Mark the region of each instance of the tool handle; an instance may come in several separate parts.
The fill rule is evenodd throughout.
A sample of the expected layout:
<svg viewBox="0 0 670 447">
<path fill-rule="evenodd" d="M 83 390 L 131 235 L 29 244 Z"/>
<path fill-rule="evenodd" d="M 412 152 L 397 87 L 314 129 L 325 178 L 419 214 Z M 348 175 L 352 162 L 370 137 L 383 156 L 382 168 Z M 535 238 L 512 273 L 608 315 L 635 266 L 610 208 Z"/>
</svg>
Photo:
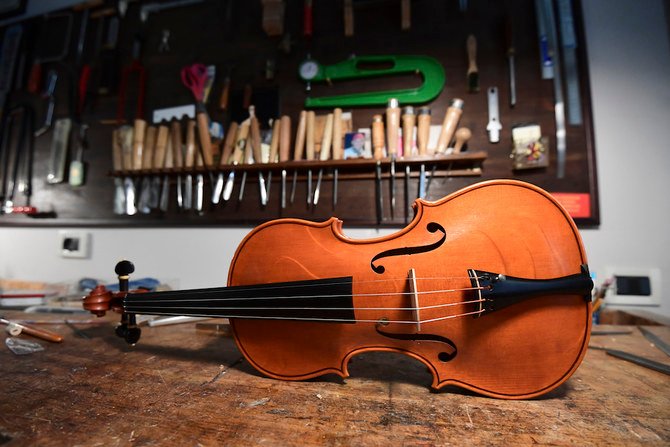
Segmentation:
<svg viewBox="0 0 670 447">
<path fill-rule="evenodd" d="M 383 121 L 381 115 L 373 115 L 372 131 L 372 135 L 373 153 L 374 159 L 379 160 L 384 157 L 384 126 Z"/>
<path fill-rule="evenodd" d="M 326 117 L 321 145 L 321 148 L 319 156 L 319 161 L 328 161 L 331 157 L 331 148 L 333 132 L 333 121 L 334 115 L 330 112 Z"/>
<path fill-rule="evenodd" d="M 269 159 L 269 163 L 275 163 L 277 160 L 281 130 L 281 123 L 279 119 L 275 119 L 273 123 L 273 127 L 270 148 Z"/>
<path fill-rule="evenodd" d="M 205 112 L 201 112 L 196 115 L 198 131 L 198 135 L 200 140 L 200 144 L 202 149 L 202 154 L 205 165 L 210 166 L 213 164 L 213 157 L 210 134 L 209 133 L 209 127 L 207 115 Z"/>
<path fill-rule="evenodd" d="M 398 142 L 400 118 L 400 109 L 396 106 L 386 108 L 386 144 L 388 155 L 394 158 L 398 153 Z"/>
<path fill-rule="evenodd" d="M 230 164 L 230 158 L 234 149 L 239 126 L 238 126 L 237 122 L 231 122 L 227 133 L 225 138 L 224 143 L 220 160 L 220 166 Z"/>
<path fill-rule="evenodd" d="M 250 119 L 250 134 L 251 146 L 254 162 L 255 163 L 262 163 L 261 139 L 260 132 L 260 126 L 257 118 L 253 114 Z"/>
<path fill-rule="evenodd" d="M 91 73 L 91 65 L 85 64 L 81 69 L 79 80 L 78 89 L 78 96 L 77 111 L 78 115 L 82 114 L 85 104 L 86 97 L 86 93 L 88 89 L 88 84 Z"/>
<path fill-rule="evenodd" d="M 29 93 L 38 94 L 40 90 L 41 86 L 42 74 L 42 67 L 41 63 L 36 59 L 31 68 L 29 75 L 27 86 L 27 90 Z"/>
<path fill-rule="evenodd" d="M 437 146 L 437 153 L 444 153 L 453 137 L 458 124 L 458 122 L 462 114 L 462 109 L 455 105 L 451 105 L 447 110 L 443 123 Z M 456 101 L 455 99 L 452 104 Z"/>
<path fill-rule="evenodd" d="M 454 153 L 460 153 L 464 144 L 471 138 L 472 134 L 469 128 L 465 127 L 460 127 L 462 128 L 457 129 L 455 133 L 455 144 L 453 150 Z"/>
<path fill-rule="evenodd" d="M 63 337 L 61 335 L 48 331 L 41 329 L 39 329 L 21 324 L 16 324 L 21 328 L 21 332 L 25 333 L 44 340 L 52 342 L 59 343 L 63 341 Z"/>
<path fill-rule="evenodd" d="M 333 160 L 339 160 L 343 159 L 343 146 L 342 123 L 342 110 L 339 108 L 335 108 L 333 112 L 333 127 L 332 144 Z"/>
<path fill-rule="evenodd" d="M 301 111 L 297 130 L 296 134 L 296 138 L 294 150 L 294 160 L 302 160 L 305 147 L 306 133 L 306 123 L 307 111 Z"/>
<path fill-rule="evenodd" d="M 243 163 L 244 159 L 246 143 L 249 133 L 249 128 L 250 126 L 248 121 L 246 121 L 241 124 L 237 133 L 235 146 L 233 154 L 233 163 L 236 164 Z"/>
<path fill-rule="evenodd" d="M 158 128 L 154 155 L 153 166 L 154 169 L 162 169 L 165 165 L 166 151 L 167 143 L 169 135 L 169 130 L 168 126 L 164 125 L 160 125 Z"/>
<path fill-rule="evenodd" d="M 407 157 L 413 155 L 414 128 L 416 121 L 416 116 L 412 111 L 410 112 L 408 111 L 402 115 L 402 121 L 403 149 L 403 156 Z"/>
<path fill-rule="evenodd" d="M 280 124 L 280 130 L 279 153 L 279 161 L 284 162 L 288 161 L 290 157 L 291 133 L 291 120 L 289 116 L 285 115 L 281 117 Z"/>
<path fill-rule="evenodd" d="M 118 135 L 121 148 L 122 155 L 123 169 L 128 170 L 133 170 L 133 127 L 126 125 L 122 125 L 118 130 Z"/>
<path fill-rule="evenodd" d="M 157 130 L 155 126 L 147 126 L 145 134 L 144 148 L 142 156 L 142 169 L 151 169 L 154 155 L 156 139 Z"/>
<path fill-rule="evenodd" d="M 175 120 L 171 122 L 170 129 L 170 134 L 172 141 L 173 161 L 175 168 L 182 168 L 184 165 L 184 161 L 183 144 L 181 124 L 180 122 Z"/>
<path fill-rule="evenodd" d="M 430 131 L 431 120 L 431 116 L 428 109 L 422 109 L 419 114 L 417 120 L 417 143 L 419 155 L 422 156 L 427 155 L 428 149 L 428 143 Z"/>
<path fill-rule="evenodd" d="M 166 143 L 165 156 L 164 167 L 167 168 L 173 168 L 174 166 L 174 153 L 172 139 L 170 134 L 170 130 L 168 130 L 169 134 L 168 133 L 168 138 Z"/>
<path fill-rule="evenodd" d="M 132 169 L 137 170 L 142 169 L 142 164 L 146 126 L 147 125 L 146 121 L 137 118 L 134 122 L 133 134 L 132 163 Z"/>
<path fill-rule="evenodd" d="M 219 106 L 222 111 L 226 110 L 228 106 L 230 94 L 230 77 L 228 76 L 223 79 L 223 86 L 219 102 Z"/>
<path fill-rule="evenodd" d="M 196 127 L 196 122 L 193 120 L 188 120 L 186 127 L 186 144 L 184 160 L 184 166 L 187 168 L 191 168 L 195 165 L 196 147 L 195 135 Z"/>
<path fill-rule="evenodd" d="M 313 11 L 312 0 L 304 0 L 303 17 L 303 36 L 307 38 L 311 38 L 313 31 Z"/>
<path fill-rule="evenodd" d="M 315 156 L 315 111 L 307 111 L 306 124 L 306 133 L 305 142 L 306 160 L 314 160 Z"/>
<path fill-rule="evenodd" d="M 113 168 L 116 172 L 123 169 L 123 161 L 122 150 L 120 141 L 119 130 L 115 129 L 112 134 L 113 162 Z"/>
<path fill-rule="evenodd" d="M 476 39 L 474 35 L 470 34 L 466 41 L 466 49 L 468 57 L 468 66 L 467 73 L 473 72 L 477 72 L 478 70 L 476 61 L 477 43 Z"/>
</svg>

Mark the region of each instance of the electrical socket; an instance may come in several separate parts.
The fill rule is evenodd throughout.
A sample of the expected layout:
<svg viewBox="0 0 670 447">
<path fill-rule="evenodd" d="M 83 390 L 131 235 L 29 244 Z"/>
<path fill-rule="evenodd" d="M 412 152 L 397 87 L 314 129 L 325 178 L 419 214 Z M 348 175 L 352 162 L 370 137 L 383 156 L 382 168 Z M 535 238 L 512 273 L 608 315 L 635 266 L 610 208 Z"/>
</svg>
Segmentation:
<svg viewBox="0 0 670 447">
<path fill-rule="evenodd" d="M 605 269 L 605 278 L 615 278 L 610 292 L 608 292 L 605 299 L 607 304 L 618 305 L 645 306 L 659 306 L 661 298 L 661 270 L 657 268 L 621 267 L 607 266 Z M 624 282 L 631 284 L 633 289 L 641 285 L 645 290 L 648 284 L 648 289 L 637 293 L 627 291 L 623 289 Z"/>
<path fill-rule="evenodd" d="M 83 231 L 76 231 L 66 230 L 64 231 L 59 231 L 59 252 L 62 257 L 67 258 L 74 258 L 85 259 L 90 257 L 91 234 Z"/>
</svg>

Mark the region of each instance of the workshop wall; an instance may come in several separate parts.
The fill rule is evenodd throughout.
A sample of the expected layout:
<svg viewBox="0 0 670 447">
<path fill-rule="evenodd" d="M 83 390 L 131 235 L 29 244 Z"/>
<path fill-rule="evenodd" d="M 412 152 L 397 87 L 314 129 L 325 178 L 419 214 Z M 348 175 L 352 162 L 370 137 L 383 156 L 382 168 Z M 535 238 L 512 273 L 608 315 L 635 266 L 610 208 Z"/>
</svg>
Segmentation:
<svg viewBox="0 0 670 447">
<path fill-rule="evenodd" d="M 670 154 L 664 146 L 670 139 L 670 84 L 670 46 L 663 0 L 649 0 L 643 9 L 633 0 L 589 0 L 583 4 L 584 19 L 591 77 L 591 90 L 600 192 L 601 224 L 599 228 L 582 230 L 591 266 L 601 281 L 608 266 L 659 267 L 663 274 L 662 289 L 670 291 L 670 260 L 666 250 L 670 243 L 666 226 L 670 216 L 666 190 L 670 190 L 670 176 L 665 172 L 670 164 Z M 92 235 L 92 252 L 90 260 L 64 260 L 58 256 L 58 229 L 0 228 L 0 277 L 52 281 L 72 281 L 88 275 L 113 281 L 113 265 L 119 258 L 126 257 L 135 261 L 138 276 L 154 276 L 182 288 L 216 286 L 225 282 L 228 265 L 236 247 L 250 227 L 214 229 L 88 229 Z M 385 234 L 394 230 L 348 229 L 344 231 L 352 237 L 371 237 Z M 657 312 L 670 316 L 670 300 L 665 296 Z"/>
</svg>

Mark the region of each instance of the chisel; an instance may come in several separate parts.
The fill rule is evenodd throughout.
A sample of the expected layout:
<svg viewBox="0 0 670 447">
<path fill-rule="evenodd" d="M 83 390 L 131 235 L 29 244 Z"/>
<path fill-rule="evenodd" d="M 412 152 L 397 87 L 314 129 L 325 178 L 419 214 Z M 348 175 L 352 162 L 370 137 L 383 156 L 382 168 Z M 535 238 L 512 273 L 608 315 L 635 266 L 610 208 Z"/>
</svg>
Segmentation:
<svg viewBox="0 0 670 447">
<path fill-rule="evenodd" d="M 165 163 L 168 139 L 169 139 L 169 129 L 167 125 L 161 124 L 158 128 L 155 147 L 153 165 L 153 169 L 162 169 L 165 167 Z M 156 209 L 160 207 L 161 189 L 161 176 L 157 173 L 152 179 L 151 187 L 150 202 L 149 206 L 153 209 Z"/>
<path fill-rule="evenodd" d="M 291 133 L 291 122 L 290 117 L 285 115 L 280 118 L 279 162 L 282 163 L 289 161 L 290 155 Z M 287 170 L 283 164 L 281 174 L 281 207 L 283 210 L 286 206 L 286 184 Z"/>
<path fill-rule="evenodd" d="M 305 148 L 306 130 L 306 123 L 307 111 L 301 111 L 298 125 L 296 133 L 296 139 L 294 149 L 294 155 L 293 160 L 297 161 L 302 159 Z M 290 199 L 290 203 L 293 204 L 295 196 L 296 187 L 297 181 L 297 169 L 298 168 L 294 169 Z"/>
<path fill-rule="evenodd" d="M 468 92 L 475 93 L 479 91 L 479 80 L 478 69 L 476 61 L 477 43 L 475 36 L 471 34 L 468 37 L 466 41 L 466 47 L 468 59 L 467 80 Z"/>
<path fill-rule="evenodd" d="M 394 98 L 390 98 L 388 104 L 386 111 L 386 145 L 388 154 L 390 158 L 390 193 L 391 219 L 394 219 L 395 213 L 396 197 L 395 199 L 396 160 L 398 153 L 398 145 L 400 118 L 400 110 L 398 100 Z"/>
<path fill-rule="evenodd" d="M 193 177 L 192 172 L 195 165 L 196 147 L 195 137 L 196 123 L 194 120 L 188 120 L 186 126 L 186 145 L 184 155 L 184 166 L 187 172 L 185 178 L 183 204 L 184 209 L 192 209 L 193 205 Z"/>
<path fill-rule="evenodd" d="M 148 126 L 146 129 L 144 143 L 144 149 L 142 153 L 142 170 L 148 170 L 152 169 L 153 159 L 155 147 L 157 129 L 153 126 Z M 146 214 L 150 212 L 151 178 L 147 175 L 143 175 L 141 184 L 139 204 L 138 208 L 141 213 Z"/>
<path fill-rule="evenodd" d="M 115 191 L 114 200 L 114 214 L 121 215 L 125 214 L 126 208 L 125 201 L 126 201 L 123 181 L 120 177 L 116 176 L 114 178 Z M 115 172 L 117 172 L 123 169 L 122 152 L 118 128 L 112 132 L 113 164 L 113 168 Z"/>
<path fill-rule="evenodd" d="M 319 161 L 328 161 L 331 157 L 331 151 L 333 128 L 333 113 L 327 114 L 321 144 L 321 149 L 319 153 Z M 317 207 L 320 195 L 320 191 L 323 173 L 323 168 L 319 168 L 317 183 L 314 194 L 313 205 Z"/>
<path fill-rule="evenodd" d="M 181 123 L 176 120 L 172 120 L 170 128 L 170 133 L 172 146 L 174 167 L 181 170 L 184 165 L 184 149 L 183 145 Z M 184 196 L 182 188 L 182 177 L 180 172 L 177 177 L 177 205 L 180 210 L 184 208 Z"/>
<path fill-rule="evenodd" d="M 166 171 L 163 176 L 161 188 L 161 192 L 159 204 L 159 209 L 164 212 L 167 212 L 169 207 L 169 192 L 170 186 L 169 177 Z M 171 136 L 169 135 L 170 131 L 168 128 L 168 135 L 166 144 L 165 149 L 165 159 L 164 168 L 169 169 L 174 168 L 174 156 L 172 140 Z"/>
<path fill-rule="evenodd" d="M 376 161 L 375 172 L 376 209 L 377 224 L 379 225 L 383 219 L 383 201 L 381 183 L 382 179 L 381 170 L 381 160 L 384 156 L 384 126 L 382 116 L 377 114 L 373 116 L 372 131 L 373 156 Z"/>
<path fill-rule="evenodd" d="M 251 115 L 250 120 L 250 134 L 251 148 L 252 150 L 254 163 L 262 163 L 261 137 L 260 132 L 260 125 L 253 111 L 253 107 L 250 107 L 250 111 Z M 261 171 L 259 169 L 258 173 L 260 200 L 262 206 L 267 205 L 267 195 L 265 179 Z"/>
<path fill-rule="evenodd" d="M 413 156 L 414 142 L 414 130 L 416 122 L 416 115 L 415 115 L 413 106 L 408 106 L 403 109 L 402 122 L 403 150 L 403 157 L 407 158 Z M 409 183 L 411 176 L 411 170 L 409 165 L 405 165 L 404 187 L 405 205 L 405 223 L 408 223 L 412 201 L 409 196 Z"/>
<path fill-rule="evenodd" d="M 230 159 L 235 145 L 238 128 L 239 127 L 236 122 L 232 122 L 226 134 L 219 163 L 219 169 L 223 169 L 227 165 L 232 161 Z M 224 185 L 224 173 L 220 171 L 213 189 L 211 201 L 214 204 L 218 204 L 222 196 Z"/>
<path fill-rule="evenodd" d="M 333 125 L 332 150 L 333 160 L 339 160 L 343 159 L 343 144 L 342 121 L 342 110 L 339 108 L 335 108 L 333 114 Z M 338 180 L 339 172 L 337 166 L 333 171 L 333 194 L 332 199 L 333 209 L 336 208 L 338 196 Z"/>
<path fill-rule="evenodd" d="M 428 152 L 428 144 L 431 120 L 431 111 L 429 107 L 423 107 L 419 109 L 417 121 L 417 144 L 419 156 L 425 156 Z M 423 162 L 420 166 L 418 192 L 417 196 L 420 198 L 425 198 L 426 192 L 425 165 Z"/>
<path fill-rule="evenodd" d="M 118 130 L 118 134 L 121 150 L 124 170 L 128 171 L 132 170 L 133 164 L 133 127 L 125 125 L 120 127 Z M 125 214 L 129 215 L 133 215 L 137 213 L 136 202 L 136 190 L 133 180 L 130 176 L 126 176 L 123 181 L 124 185 L 125 199 Z"/>
<path fill-rule="evenodd" d="M 249 129 L 249 122 L 246 120 L 240 124 L 236 133 L 235 141 L 235 145 L 233 150 L 232 161 L 233 166 L 228 176 L 223 190 L 222 197 L 224 201 L 228 201 L 231 197 L 234 184 L 235 174 L 235 166 L 243 162 L 243 157 L 244 157 L 246 141 L 248 137 Z"/>
<path fill-rule="evenodd" d="M 277 163 L 279 159 L 279 153 L 278 155 L 281 130 L 281 119 L 275 119 L 273 123 L 269 153 L 268 163 Z M 272 170 L 269 170 L 268 173 L 266 194 L 267 196 L 267 200 L 269 203 L 270 197 L 271 184 L 272 176 Z"/>
<path fill-rule="evenodd" d="M 315 111 L 308 111 L 306 117 L 305 146 L 306 159 L 310 161 L 315 159 Z M 310 207 L 312 199 L 312 170 L 308 168 L 307 179 L 307 206 Z"/>
</svg>

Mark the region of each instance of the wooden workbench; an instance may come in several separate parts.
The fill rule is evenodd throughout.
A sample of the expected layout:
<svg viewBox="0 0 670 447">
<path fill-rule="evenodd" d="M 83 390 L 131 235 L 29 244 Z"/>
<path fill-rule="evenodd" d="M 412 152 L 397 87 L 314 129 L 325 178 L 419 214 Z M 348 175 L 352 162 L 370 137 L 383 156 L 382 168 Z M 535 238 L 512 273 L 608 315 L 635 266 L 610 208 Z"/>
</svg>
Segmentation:
<svg viewBox="0 0 670 447">
<path fill-rule="evenodd" d="M 106 446 L 147 445 L 482 445 L 668 445 L 670 441 L 670 377 L 606 355 L 603 351 L 589 350 L 581 367 L 563 386 L 543 398 L 526 401 L 500 401 L 453 389 L 439 392 L 429 392 L 430 376 L 421 364 L 399 355 L 369 354 L 356 357 L 350 366 L 351 378 L 344 380 L 332 377 L 302 382 L 285 382 L 262 377 L 242 358 L 231 338 L 196 330 L 193 324 L 144 329 L 139 345 L 130 348 L 114 335 L 112 319 L 106 324 L 79 327 L 89 338 L 80 338 L 66 325 L 49 326 L 66 337 L 62 344 L 43 343 L 45 351 L 25 356 L 16 356 L 4 346 L 0 346 L 0 445 L 102 445 Z M 620 349 L 669 364 L 668 357 L 645 340 L 636 327 L 610 326 L 598 329 L 632 329 L 631 335 L 592 336 L 591 345 Z M 649 327 L 666 340 L 670 340 L 670 327 Z M 22 318 L 22 314 L 10 313 L 9 318 Z"/>
</svg>

